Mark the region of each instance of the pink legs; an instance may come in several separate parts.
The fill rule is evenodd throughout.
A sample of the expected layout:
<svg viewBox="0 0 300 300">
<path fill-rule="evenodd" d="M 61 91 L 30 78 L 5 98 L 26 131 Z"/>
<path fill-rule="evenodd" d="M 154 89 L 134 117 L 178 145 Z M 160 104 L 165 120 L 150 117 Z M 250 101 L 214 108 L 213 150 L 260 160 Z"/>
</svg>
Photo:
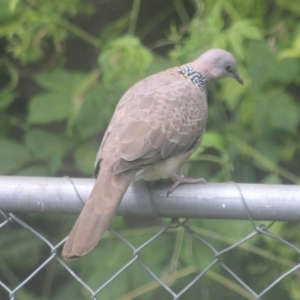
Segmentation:
<svg viewBox="0 0 300 300">
<path fill-rule="evenodd" d="M 167 196 L 169 196 L 180 184 L 185 183 L 193 184 L 198 183 L 206 183 L 206 180 L 203 178 L 199 178 L 195 179 L 195 178 L 186 177 L 183 175 L 179 173 L 175 173 L 171 176 L 174 177 L 176 180 L 172 186 L 169 189 L 167 193 Z"/>
</svg>

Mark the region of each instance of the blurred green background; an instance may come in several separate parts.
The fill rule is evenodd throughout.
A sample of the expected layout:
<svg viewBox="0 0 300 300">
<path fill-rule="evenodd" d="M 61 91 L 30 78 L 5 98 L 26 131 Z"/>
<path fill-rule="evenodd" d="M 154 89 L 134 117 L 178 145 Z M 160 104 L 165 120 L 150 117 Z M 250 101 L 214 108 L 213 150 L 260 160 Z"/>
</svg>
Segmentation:
<svg viewBox="0 0 300 300">
<path fill-rule="evenodd" d="M 142 78 L 164 69 L 189 62 L 209 48 L 218 47 L 231 51 L 237 60 L 239 71 L 245 82 L 244 87 L 229 78 L 216 83 L 209 90 L 209 118 L 206 135 L 201 145 L 184 168 L 189 175 L 219 182 L 230 181 L 249 183 L 300 184 L 300 148 L 300 72 L 300 9 L 299 0 L 277 0 L 273 1 L 233 0 L 216 1 L 202 0 L 168 1 L 151 0 L 116 1 L 76 0 L 52 1 L 30 0 L 0 0 L 0 175 L 92 177 L 95 158 L 101 139 L 119 99 L 130 86 Z M 213 255 L 208 249 L 179 228 L 168 232 L 140 253 L 143 259 L 157 275 L 165 278 L 177 292 L 191 281 L 197 273 L 212 261 Z M 296 263 L 299 255 L 296 251 L 274 240 L 259 236 L 225 255 L 223 259 L 239 276 L 258 292 Z M 13 225 L 2 230 L 0 240 L 0 276 L 9 286 L 16 286 L 49 256 L 49 250 L 41 241 L 20 226 Z M 96 249 L 85 258 L 68 264 L 93 288 L 98 287 L 132 257 L 132 250 L 108 232 Z M 49 264 L 17 293 L 18 299 L 89 299 L 89 293 L 54 261 Z M 170 295 L 161 288 L 151 285 L 153 278 L 137 263 L 104 290 L 98 299 L 171 299 Z M 215 267 L 180 299 L 249 299 L 224 270 Z M 210 220 L 189 220 L 189 224 L 219 250 L 246 236 L 253 229 L 250 222 Z M 29 215 L 22 218 L 55 244 L 68 234 L 76 216 L 56 215 Z M 137 246 L 160 230 L 157 220 L 128 220 L 116 217 L 112 226 Z M 300 299 L 299 274 L 294 273 L 270 291 L 263 299 Z M 299 224 L 278 222 L 271 227 L 272 231 L 300 247 Z M 7 293 L 0 288 L 0 299 L 7 299 Z"/>
</svg>

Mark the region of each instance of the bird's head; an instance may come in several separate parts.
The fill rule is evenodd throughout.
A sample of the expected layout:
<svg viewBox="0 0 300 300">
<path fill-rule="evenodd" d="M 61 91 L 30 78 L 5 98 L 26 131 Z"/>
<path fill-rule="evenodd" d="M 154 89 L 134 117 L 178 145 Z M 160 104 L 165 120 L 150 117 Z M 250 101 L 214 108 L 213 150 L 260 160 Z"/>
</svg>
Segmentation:
<svg viewBox="0 0 300 300">
<path fill-rule="evenodd" d="M 211 49 L 203 54 L 197 59 L 190 64 L 194 69 L 202 74 L 207 77 L 208 81 L 212 81 L 223 78 L 227 77 L 231 77 L 236 79 L 240 84 L 243 84 L 243 80 L 238 73 L 235 59 L 230 53 L 224 50 L 220 49 Z"/>
</svg>

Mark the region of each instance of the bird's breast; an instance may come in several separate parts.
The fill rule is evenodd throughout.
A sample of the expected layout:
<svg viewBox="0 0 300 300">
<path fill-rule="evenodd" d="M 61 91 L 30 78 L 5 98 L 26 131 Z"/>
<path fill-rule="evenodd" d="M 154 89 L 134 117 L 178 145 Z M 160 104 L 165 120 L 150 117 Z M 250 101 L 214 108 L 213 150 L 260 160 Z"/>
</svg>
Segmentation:
<svg viewBox="0 0 300 300">
<path fill-rule="evenodd" d="M 146 181 L 154 181 L 162 178 L 166 178 L 171 176 L 179 167 L 184 161 L 186 161 L 193 152 L 194 148 L 192 151 L 186 152 L 179 155 L 167 158 L 148 166 L 146 166 L 137 172 L 135 179 L 142 179 Z"/>
</svg>

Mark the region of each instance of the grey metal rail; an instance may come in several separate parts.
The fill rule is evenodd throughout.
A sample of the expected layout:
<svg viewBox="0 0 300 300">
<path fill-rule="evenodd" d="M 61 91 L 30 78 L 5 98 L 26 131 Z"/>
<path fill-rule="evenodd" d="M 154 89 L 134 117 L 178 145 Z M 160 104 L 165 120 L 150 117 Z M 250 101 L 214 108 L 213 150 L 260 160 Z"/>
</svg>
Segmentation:
<svg viewBox="0 0 300 300">
<path fill-rule="evenodd" d="M 249 219 L 246 207 L 247 205 L 252 219 L 261 220 L 294 221 L 300 221 L 300 186 L 290 185 L 237 184 L 233 183 L 216 183 L 181 185 L 167 198 L 167 190 L 171 183 L 159 183 L 147 185 L 142 181 L 137 181 L 132 184 L 127 191 L 118 210 L 118 215 L 129 216 L 154 216 L 153 206 L 159 216 L 176 218 L 180 217 L 187 218 L 241 219 Z M 20 213 L 63 213 L 74 214 L 79 213 L 83 205 L 76 193 L 75 186 L 82 200 L 86 201 L 94 183 L 93 179 L 33 177 L 0 176 L 0 209 L 5 212 Z"/>
</svg>

